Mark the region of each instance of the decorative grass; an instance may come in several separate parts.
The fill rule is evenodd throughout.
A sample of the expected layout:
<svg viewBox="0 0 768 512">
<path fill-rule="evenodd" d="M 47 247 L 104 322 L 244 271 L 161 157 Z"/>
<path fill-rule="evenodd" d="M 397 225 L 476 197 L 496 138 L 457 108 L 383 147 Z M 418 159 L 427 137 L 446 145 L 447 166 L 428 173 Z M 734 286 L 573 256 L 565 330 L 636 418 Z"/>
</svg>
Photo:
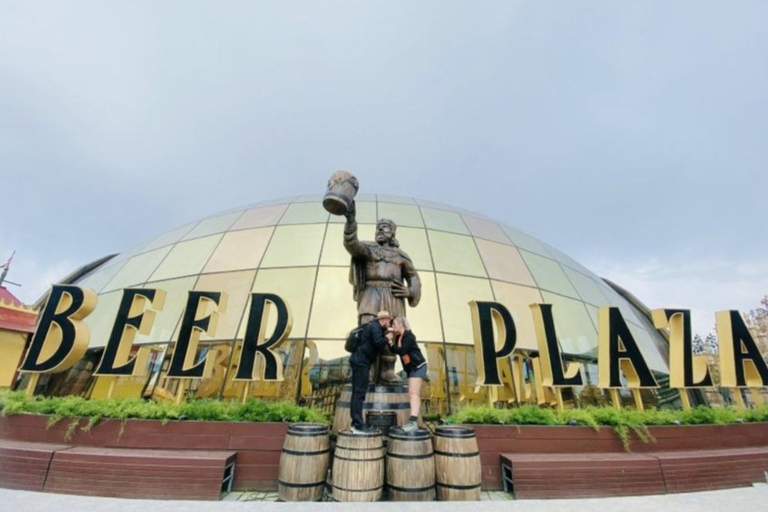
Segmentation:
<svg viewBox="0 0 768 512">
<path fill-rule="evenodd" d="M 576 425 L 589 426 L 597 430 L 603 426 L 611 427 L 622 442 L 626 451 L 631 451 L 631 433 L 635 434 L 642 442 L 654 442 L 655 440 L 648 430 L 648 426 L 675 425 L 717 425 L 768 421 L 768 404 L 754 409 L 741 410 L 729 407 L 715 408 L 701 406 L 690 410 L 648 409 L 643 412 L 632 409 L 616 409 L 612 407 L 589 407 L 559 411 L 529 405 L 508 409 L 498 409 L 485 406 L 468 407 L 445 419 L 445 423 L 452 424 L 512 425 Z"/>
<path fill-rule="evenodd" d="M 89 430 L 102 419 L 126 420 L 131 419 L 151 419 L 164 421 L 179 420 L 266 422 L 311 422 L 328 423 L 328 418 L 318 410 L 299 406 L 290 402 L 269 402 L 252 399 L 244 403 L 203 399 L 184 402 L 180 404 L 159 402 L 137 398 L 99 399 L 86 399 L 78 396 L 52 397 L 35 396 L 29 397 L 20 392 L 0 393 L 0 407 L 4 416 L 23 414 L 42 414 L 51 416 L 49 427 L 64 418 L 88 418 L 88 424 L 82 429 Z"/>
</svg>

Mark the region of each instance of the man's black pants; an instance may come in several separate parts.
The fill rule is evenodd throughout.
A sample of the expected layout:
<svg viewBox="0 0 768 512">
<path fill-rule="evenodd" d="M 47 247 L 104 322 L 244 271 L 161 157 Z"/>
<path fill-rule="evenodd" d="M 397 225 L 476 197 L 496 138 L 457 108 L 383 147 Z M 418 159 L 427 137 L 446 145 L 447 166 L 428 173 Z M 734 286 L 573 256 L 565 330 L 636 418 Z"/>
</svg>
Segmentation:
<svg viewBox="0 0 768 512">
<path fill-rule="evenodd" d="M 352 394 L 350 410 L 352 422 L 352 426 L 356 428 L 361 428 L 365 425 L 363 419 L 363 406 L 368 387 L 369 379 L 370 365 L 360 365 L 352 364 Z"/>
</svg>

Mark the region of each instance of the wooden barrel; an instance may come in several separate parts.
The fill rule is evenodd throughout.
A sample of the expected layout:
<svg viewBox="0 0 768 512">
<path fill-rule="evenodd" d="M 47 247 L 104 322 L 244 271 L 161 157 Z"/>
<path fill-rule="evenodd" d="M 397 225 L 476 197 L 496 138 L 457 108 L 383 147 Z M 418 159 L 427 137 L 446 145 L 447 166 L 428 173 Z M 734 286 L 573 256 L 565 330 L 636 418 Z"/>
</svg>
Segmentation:
<svg viewBox="0 0 768 512">
<path fill-rule="evenodd" d="M 372 411 L 383 412 L 395 412 L 397 417 L 397 425 L 404 425 L 410 418 L 410 404 L 406 386 L 376 386 L 370 385 L 368 389 L 363 407 L 363 419 L 367 422 L 368 412 Z M 336 404 L 333 426 L 332 430 L 335 435 L 350 428 L 351 424 L 350 410 L 352 389 L 352 385 L 345 385 Z"/>
<path fill-rule="evenodd" d="M 435 463 L 433 455 L 432 438 L 427 430 L 419 430 L 412 432 L 405 432 L 401 429 L 393 429 L 390 433 L 386 461 L 388 496 L 390 501 L 433 501 L 435 497 Z"/>
<path fill-rule="evenodd" d="M 435 431 L 434 444 L 437 496 L 440 501 L 456 501 L 479 500 L 481 491 L 482 477 L 482 471 L 477 442 L 474 430 L 468 427 L 452 426 L 438 426 Z"/>
<path fill-rule="evenodd" d="M 322 498 L 330 461 L 330 445 L 329 426 L 320 424 L 295 424 L 289 426 L 283 447 L 279 464 L 279 499 L 283 501 L 317 501 Z"/>
<path fill-rule="evenodd" d="M 332 496 L 335 501 L 350 502 L 371 502 L 380 500 L 383 492 L 385 461 L 383 438 L 380 433 L 362 434 L 353 434 L 349 431 L 343 431 L 338 434 L 333 460 L 332 481 Z"/>
</svg>

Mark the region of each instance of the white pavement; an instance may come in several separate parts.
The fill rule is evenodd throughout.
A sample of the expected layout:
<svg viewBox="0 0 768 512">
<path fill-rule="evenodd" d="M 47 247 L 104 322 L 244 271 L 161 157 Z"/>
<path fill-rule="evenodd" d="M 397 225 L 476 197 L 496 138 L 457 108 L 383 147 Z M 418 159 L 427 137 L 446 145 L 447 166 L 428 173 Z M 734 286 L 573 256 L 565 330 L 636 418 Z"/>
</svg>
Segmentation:
<svg viewBox="0 0 768 512">
<path fill-rule="evenodd" d="M 404 503 L 384 502 L 367 504 L 353 503 L 280 503 L 259 501 L 249 502 L 223 502 L 135 500 L 62 495 L 0 489 L 0 512 L 51 512 L 95 510 L 101 512 L 204 512 L 243 512 L 247 511 L 270 512 L 356 512 L 364 511 L 389 512 L 438 512 L 458 510 L 465 512 L 485 512 L 492 508 L 497 512 L 577 512 L 585 509 L 591 512 L 693 512 L 768 512 L 768 484 L 758 484 L 753 487 L 707 492 L 620 498 L 557 500 L 525 500 L 468 502 L 460 503 L 433 502 L 429 503 L 411 502 Z"/>
</svg>

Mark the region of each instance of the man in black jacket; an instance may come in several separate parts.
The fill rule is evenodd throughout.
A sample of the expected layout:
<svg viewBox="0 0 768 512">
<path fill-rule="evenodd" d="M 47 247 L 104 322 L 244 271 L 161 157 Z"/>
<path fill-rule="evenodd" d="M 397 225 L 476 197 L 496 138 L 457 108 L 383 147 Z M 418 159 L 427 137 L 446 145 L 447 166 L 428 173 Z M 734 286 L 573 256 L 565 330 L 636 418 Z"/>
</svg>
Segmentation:
<svg viewBox="0 0 768 512">
<path fill-rule="evenodd" d="M 388 344 L 386 333 L 391 321 L 391 315 L 386 311 L 380 311 L 377 315 L 377 319 L 370 322 L 363 328 L 357 348 L 350 358 L 350 363 L 352 370 L 352 392 L 351 405 L 352 433 L 369 433 L 373 430 L 364 424 L 362 414 L 363 406 L 369 383 L 370 368 L 381 350 Z"/>
</svg>

